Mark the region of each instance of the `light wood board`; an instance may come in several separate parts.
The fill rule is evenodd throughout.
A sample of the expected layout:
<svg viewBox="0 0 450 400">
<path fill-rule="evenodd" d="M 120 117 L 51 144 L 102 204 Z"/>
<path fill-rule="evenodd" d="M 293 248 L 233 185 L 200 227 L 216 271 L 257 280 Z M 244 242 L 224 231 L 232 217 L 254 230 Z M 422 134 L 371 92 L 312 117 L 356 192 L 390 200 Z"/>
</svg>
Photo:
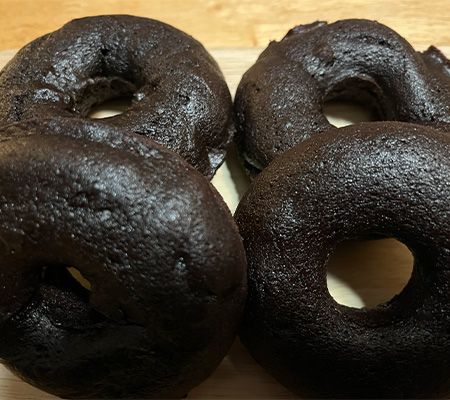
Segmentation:
<svg viewBox="0 0 450 400">
<path fill-rule="evenodd" d="M 328 286 L 331 293 L 340 302 L 353 307 L 373 306 L 387 300 L 400 291 L 410 276 L 412 265 L 412 256 L 405 246 L 392 239 L 349 244 L 338 249 L 329 266 Z M 265 372 L 248 354 L 237 339 L 230 352 L 213 375 L 189 394 L 188 399 L 280 399 L 295 397 Z M 212 49 L 211 52 L 219 63 L 225 75 L 231 91 L 234 93 L 241 76 L 256 59 L 262 49 Z M 240 196 L 249 184 L 232 154 L 218 172 L 213 181 L 232 211 L 236 208 Z M 25 383 L 13 375 L 5 368 L 0 365 L 0 400 L 54 399 L 55 397 L 40 391 Z M 328 108 L 328 117 L 336 125 L 341 126 L 360 119 L 363 111 L 339 105 Z M 14 55 L 15 50 L 0 52 L 0 68 Z M 440 47 L 449 56 L 450 46 Z M 417 46 L 421 51 L 425 46 Z"/>
<path fill-rule="evenodd" d="M 333 21 L 346 18 L 365 18 L 379 21 L 391 27 L 414 44 L 444 45 L 450 43 L 450 0 L 283 0 L 271 1 L 237 0 L 108 0 L 0 0 L 0 50 L 18 47 L 38 36 L 56 29 L 69 20 L 89 15 L 125 13 L 158 19 L 173 25 L 187 32 L 209 47 L 247 47 L 266 46 L 270 40 L 279 39 L 293 26 L 320 20 Z"/>
</svg>

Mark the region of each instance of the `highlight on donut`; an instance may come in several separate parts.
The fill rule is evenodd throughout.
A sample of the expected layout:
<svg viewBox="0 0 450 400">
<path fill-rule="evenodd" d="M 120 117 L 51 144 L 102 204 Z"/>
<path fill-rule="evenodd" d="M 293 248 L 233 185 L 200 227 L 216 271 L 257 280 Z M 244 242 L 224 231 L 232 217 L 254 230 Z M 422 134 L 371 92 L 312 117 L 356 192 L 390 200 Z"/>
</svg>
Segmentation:
<svg viewBox="0 0 450 400">
<path fill-rule="evenodd" d="M 34 386 L 64 398 L 181 398 L 210 375 L 226 354 L 234 339 L 246 296 L 246 261 L 240 236 L 230 213 L 222 199 L 206 179 L 177 155 L 148 139 L 101 123 L 71 118 L 55 118 L 47 120 L 27 120 L 0 129 L 0 213 L 1 217 L 0 234 L 0 359 L 9 369 Z M 83 288 L 73 277 L 74 268 L 88 283 Z"/>
<path fill-rule="evenodd" d="M 450 235 L 449 227 L 450 193 L 450 138 L 448 133 L 421 125 L 396 122 L 371 122 L 331 130 L 305 141 L 282 154 L 260 173 L 238 206 L 235 217 L 243 238 L 248 262 L 248 298 L 240 333 L 241 339 L 254 358 L 270 373 L 288 388 L 303 398 L 447 398 L 450 392 L 450 300 L 448 275 Z M 338 244 L 349 239 L 363 239 L 370 237 L 393 237 L 405 244 L 415 257 L 412 276 L 404 289 L 390 300 L 372 309 L 357 309 L 341 305 L 334 300 L 327 289 L 326 272 L 328 258 Z"/>
<path fill-rule="evenodd" d="M 0 79 L 0 125 L 35 118 L 47 118 L 56 116 L 86 118 L 94 106 L 107 100 L 122 97 L 131 99 L 129 109 L 121 114 L 98 121 L 108 126 L 113 126 L 148 137 L 178 153 L 205 176 L 211 178 L 224 160 L 227 148 L 233 137 L 231 96 L 219 67 L 204 47 L 195 39 L 174 27 L 152 19 L 125 15 L 113 15 L 81 18 L 68 23 L 58 30 L 38 38 L 22 48 L 3 70 Z"/>
<path fill-rule="evenodd" d="M 450 125 L 450 97 L 449 60 L 433 45 L 424 53 L 416 52 L 407 41 L 391 29 L 377 22 L 358 19 L 348 19 L 333 23 L 319 22 L 295 27 L 279 42 L 273 41 L 261 54 L 256 62 L 242 77 L 235 97 L 235 110 L 237 134 L 236 139 L 244 165 L 250 176 L 255 176 L 277 156 L 297 144 L 332 128 L 324 113 L 324 103 L 333 100 L 353 101 L 363 104 L 374 112 L 378 120 L 394 120 L 435 125 Z"/>
</svg>

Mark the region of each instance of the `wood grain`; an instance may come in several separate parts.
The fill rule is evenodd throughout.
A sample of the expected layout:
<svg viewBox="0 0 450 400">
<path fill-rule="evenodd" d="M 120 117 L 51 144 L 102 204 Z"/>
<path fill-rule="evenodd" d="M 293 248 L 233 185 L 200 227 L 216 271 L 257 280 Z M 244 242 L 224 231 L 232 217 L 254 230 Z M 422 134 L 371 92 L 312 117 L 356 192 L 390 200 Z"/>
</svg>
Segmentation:
<svg viewBox="0 0 450 400">
<path fill-rule="evenodd" d="M 266 46 L 269 40 L 279 39 L 293 26 L 318 20 L 334 20 L 348 18 L 362 18 L 375 19 L 392 27 L 413 43 L 427 45 L 432 44 L 441 45 L 450 43 L 450 0 L 346 0 L 284 0 L 260 2 L 252 0 L 170 0 L 166 1 L 144 0 L 0 0 L 0 49 L 18 48 L 38 36 L 56 29 L 69 20 L 89 15 L 120 13 L 127 13 L 159 19 L 188 32 L 209 47 L 243 47 Z"/>
<path fill-rule="evenodd" d="M 404 287 L 411 273 L 412 263 L 412 255 L 406 247 L 393 239 L 348 244 L 339 248 L 329 263 L 328 288 L 337 301 L 350 306 L 359 307 L 367 306 L 371 307 L 390 298 Z M 272 378 L 253 360 L 237 339 L 230 352 L 212 376 L 189 394 L 189 399 L 269 399 L 289 399 L 295 397 Z M 241 76 L 256 59 L 262 49 L 212 49 L 211 52 L 221 66 L 231 90 L 234 93 Z M 232 152 L 225 165 L 221 167 L 213 181 L 233 212 L 248 183 Z M 44 393 L 25 383 L 13 375 L 4 367 L 0 366 L 0 399 L 9 400 L 54 399 L 51 395 Z M 351 122 L 343 117 L 342 111 L 333 116 L 327 115 L 336 125 L 343 125 Z M 0 68 L 14 55 L 14 51 L 0 52 Z M 450 55 L 450 47 L 442 47 L 443 51 Z M 350 119 L 356 120 L 360 117 L 359 113 Z M 416 46 L 421 50 L 425 46 Z"/>
</svg>

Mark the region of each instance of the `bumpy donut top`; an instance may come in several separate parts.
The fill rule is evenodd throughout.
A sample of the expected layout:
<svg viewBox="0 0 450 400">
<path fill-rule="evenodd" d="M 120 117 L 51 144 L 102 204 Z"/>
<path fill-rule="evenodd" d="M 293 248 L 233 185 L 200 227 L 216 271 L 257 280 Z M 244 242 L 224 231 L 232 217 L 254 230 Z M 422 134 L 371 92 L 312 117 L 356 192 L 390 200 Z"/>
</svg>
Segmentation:
<svg viewBox="0 0 450 400">
<path fill-rule="evenodd" d="M 245 297 L 245 258 L 239 235 L 227 207 L 206 179 L 175 154 L 144 138 L 122 133 L 103 124 L 71 119 L 54 119 L 45 121 L 27 121 L 1 129 L 0 154 L 0 238 L 0 338 L 0 358 L 12 369 L 33 384 L 59 396 L 75 398 L 115 398 L 180 397 L 208 376 L 226 353 L 233 339 Z M 77 267 L 92 284 L 91 293 L 75 288 L 66 271 L 67 266 Z"/>
<path fill-rule="evenodd" d="M 415 52 L 409 43 L 389 28 L 376 22 L 364 20 L 344 20 L 331 24 L 320 22 L 294 28 L 279 42 L 272 42 L 243 77 L 237 90 L 235 106 L 238 134 L 237 139 L 248 168 L 256 173 L 267 165 L 274 157 L 313 135 L 328 130 L 331 126 L 324 115 L 322 107 L 326 100 L 336 99 L 361 101 L 373 107 L 381 120 L 394 120 L 432 124 L 450 124 L 450 63 L 438 49 L 431 47 L 424 53 Z"/>
<path fill-rule="evenodd" d="M 103 124 L 116 126 L 151 138 L 177 152 L 207 177 L 211 177 L 223 161 L 226 147 L 232 138 L 231 119 L 231 99 L 229 91 L 218 66 L 201 44 L 190 36 L 168 25 L 151 19 L 118 15 L 83 18 L 70 22 L 58 30 L 35 40 L 23 48 L 5 68 L 0 75 L 0 123 L 16 122 L 25 119 L 58 116 L 86 116 L 93 105 L 119 95 L 133 95 L 132 106 L 123 114 L 102 120 Z"/>
<path fill-rule="evenodd" d="M 450 137 L 445 133 L 425 126 L 396 122 L 375 122 L 355 125 L 328 132 L 306 141 L 278 157 L 257 177 L 239 205 L 235 215 L 248 257 L 249 293 L 241 337 L 256 359 L 288 387 L 306 398 L 434 398 L 450 394 L 450 288 L 449 284 L 450 246 Z M 337 244 L 344 240 L 370 237 L 374 235 L 396 238 L 408 246 L 414 255 L 414 268 L 410 281 L 399 295 L 373 309 L 356 309 L 338 304 L 328 292 L 326 278 L 327 260 Z"/>
</svg>

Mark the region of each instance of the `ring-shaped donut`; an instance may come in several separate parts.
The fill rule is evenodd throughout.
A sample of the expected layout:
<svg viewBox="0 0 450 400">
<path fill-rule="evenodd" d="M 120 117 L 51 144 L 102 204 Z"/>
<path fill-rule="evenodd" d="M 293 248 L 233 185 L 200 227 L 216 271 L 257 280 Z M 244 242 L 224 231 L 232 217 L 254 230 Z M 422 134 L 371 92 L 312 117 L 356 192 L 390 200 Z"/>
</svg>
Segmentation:
<svg viewBox="0 0 450 400">
<path fill-rule="evenodd" d="M 407 41 L 386 26 L 372 21 L 350 19 L 330 24 L 319 22 L 294 28 L 279 42 L 272 42 L 243 77 L 236 93 L 235 108 L 237 131 L 236 139 L 247 170 L 253 176 L 267 166 L 275 156 L 312 136 L 332 128 L 323 111 L 325 101 L 336 99 L 356 101 L 372 107 L 380 120 L 393 120 L 429 124 L 450 124 L 450 63 L 438 49 L 431 47 L 423 53 L 416 52 Z"/>
<path fill-rule="evenodd" d="M 0 144 L 0 260 L 0 359 L 14 372 L 33 385 L 64 398 L 168 398 L 181 397 L 210 374 L 227 352 L 234 338 L 245 299 L 245 256 L 238 231 L 224 202 L 206 179 L 177 155 L 150 140 L 97 123 L 74 119 L 26 121 L 2 128 Z M 78 286 L 68 273 L 66 267 L 76 267 L 92 285 L 91 292 Z"/>
<path fill-rule="evenodd" d="M 0 125 L 26 119 L 76 116 L 85 118 L 93 106 L 110 98 L 122 96 L 132 96 L 132 103 L 129 109 L 119 115 L 101 120 L 103 124 L 116 127 L 148 137 L 177 152 L 209 179 L 224 160 L 227 145 L 232 139 L 232 107 L 231 96 L 219 67 L 202 45 L 190 36 L 164 23 L 150 19 L 123 15 L 81 18 L 70 22 L 58 30 L 35 40 L 23 48 L 9 63 L 0 74 Z"/>
<path fill-rule="evenodd" d="M 450 137 L 445 133 L 425 126 L 398 122 L 371 122 L 333 130 L 306 141 L 276 158 L 255 180 L 239 205 L 235 217 L 241 233 L 248 259 L 248 300 L 240 335 L 242 340 L 256 360 L 291 390 L 306 398 L 434 398 L 448 396 L 450 388 Z M 327 290 L 326 269 L 327 261 L 337 245 L 344 240 L 367 238 L 374 235 L 395 238 L 407 245 L 415 257 L 412 275 L 404 290 L 389 301 L 371 309 L 357 309 L 338 304 Z"/>
</svg>

